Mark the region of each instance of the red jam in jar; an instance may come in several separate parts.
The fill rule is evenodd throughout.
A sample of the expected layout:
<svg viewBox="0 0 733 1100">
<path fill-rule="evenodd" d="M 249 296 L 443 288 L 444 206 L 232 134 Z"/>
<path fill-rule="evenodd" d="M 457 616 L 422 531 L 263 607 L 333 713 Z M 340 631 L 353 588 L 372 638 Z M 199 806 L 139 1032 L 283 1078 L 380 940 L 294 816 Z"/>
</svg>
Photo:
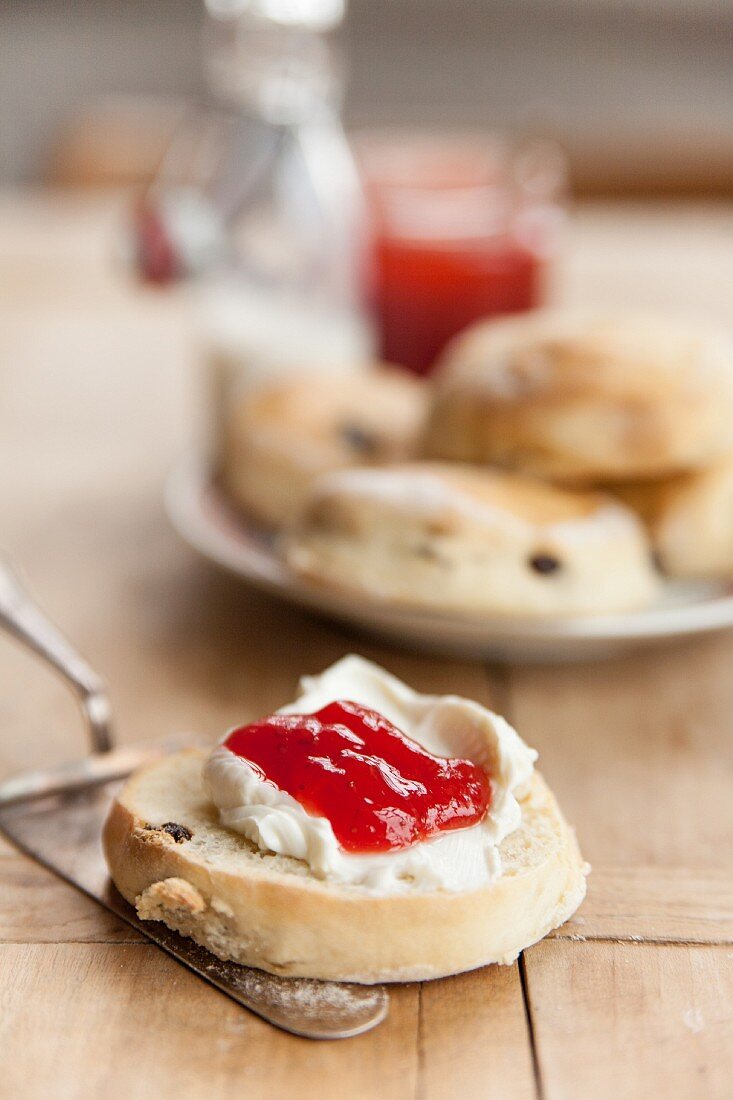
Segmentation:
<svg viewBox="0 0 733 1100">
<path fill-rule="evenodd" d="M 547 264 L 555 248 L 555 228 L 560 219 L 564 166 L 557 151 L 544 144 L 514 149 L 499 140 L 445 135 L 408 135 L 363 137 L 357 148 L 371 217 L 372 235 L 372 298 L 383 358 L 421 374 L 429 373 L 450 338 L 478 319 L 529 310 L 543 303 Z"/>
<path fill-rule="evenodd" d="M 427 374 L 448 341 L 468 325 L 482 318 L 528 310 L 540 304 L 543 271 L 540 259 L 530 249 L 510 240 L 497 242 L 476 240 L 450 244 L 437 240 L 413 241 L 384 236 L 376 241 L 375 259 L 378 288 L 376 296 L 377 312 L 382 336 L 381 353 L 384 359 L 407 367 L 417 374 Z"/>
<path fill-rule="evenodd" d="M 261 775 L 297 800 L 309 814 L 327 818 L 341 847 L 350 852 L 366 854 L 398 851 L 445 831 L 467 827 L 482 821 L 489 807 L 492 793 L 486 771 L 468 760 L 438 757 L 427 751 L 374 710 L 340 699 L 309 715 L 274 715 L 233 731 L 223 744 L 232 752 L 247 760 Z"/>
</svg>

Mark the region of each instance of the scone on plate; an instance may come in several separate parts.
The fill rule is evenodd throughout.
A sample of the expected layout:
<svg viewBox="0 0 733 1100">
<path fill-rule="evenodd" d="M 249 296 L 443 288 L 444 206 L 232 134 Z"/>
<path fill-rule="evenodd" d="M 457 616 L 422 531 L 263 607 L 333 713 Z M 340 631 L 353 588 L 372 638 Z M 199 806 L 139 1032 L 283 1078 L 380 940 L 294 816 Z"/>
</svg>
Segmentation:
<svg viewBox="0 0 733 1100">
<path fill-rule="evenodd" d="M 534 769 L 535 754 L 503 719 L 468 699 L 417 694 L 381 669 L 357 657 L 346 657 L 320 676 L 303 679 L 299 698 L 273 715 L 234 731 L 207 757 L 195 751 L 179 753 L 132 776 L 113 805 L 104 830 L 104 848 L 113 882 L 143 920 L 159 920 L 221 957 L 283 975 L 368 983 L 432 979 L 492 963 L 511 963 L 520 952 L 569 918 L 584 898 L 587 866 L 551 792 Z"/>
<path fill-rule="evenodd" d="M 599 315 L 540 311 L 515 318 L 481 323 L 468 329 L 448 347 L 436 372 L 437 389 L 426 436 L 426 453 L 432 458 L 495 464 L 564 482 L 587 483 L 665 476 L 702 467 L 728 453 L 733 442 L 733 341 L 727 333 L 669 318 L 633 314 Z"/>
<path fill-rule="evenodd" d="M 667 479 L 622 484 L 613 490 L 631 507 L 637 510 L 647 524 L 660 567 L 669 576 L 696 578 L 713 577 L 733 577 L 733 456 L 700 471 Z"/>
<path fill-rule="evenodd" d="M 621 503 L 600 494 L 574 492 L 501 471 L 447 464 L 418 463 L 379 469 L 352 469 L 320 477 L 313 485 L 300 519 L 282 540 L 286 561 L 299 575 L 343 591 L 424 608 L 486 615 L 531 617 L 584 615 L 644 608 L 656 595 L 658 584 L 645 531 L 639 519 Z"/>
<path fill-rule="evenodd" d="M 229 408 L 222 429 L 223 437 L 220 442 L 219 477 L 231 498 L 258 521 L 276 527 L 289 520 L 298 509 L 314 477 L 325 471 L 356 465 L 390 462 L 414 456 L 426 415 L 427 399 L 423 383 L 396 368 L 376 368 L 345 376 L 311 374 L 261 387 L 243 395 Z"/>
</svg>

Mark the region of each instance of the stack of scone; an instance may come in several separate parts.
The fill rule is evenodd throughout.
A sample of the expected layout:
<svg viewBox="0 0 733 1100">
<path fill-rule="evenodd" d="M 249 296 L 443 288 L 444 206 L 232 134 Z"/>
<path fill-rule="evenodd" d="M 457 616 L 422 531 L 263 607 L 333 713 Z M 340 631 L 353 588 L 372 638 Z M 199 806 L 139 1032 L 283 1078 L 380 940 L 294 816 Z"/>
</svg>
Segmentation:
<svg viewBox="0 0 733 1100">
<path fill-rule="evenodd" d="M 345 380 L 287 382 L 254 395 L 233 415 L 224 449 L 223 480 L 231 495 L 254 517 L 280 530 L 282 551 L 291 568 L 313 582 L 387 601 L 439 610 L 487 615 L 552 617 L 620 612 L 648 607 L 659 591 L 660 571 L 673 577 L 733 574 L 733 342 L 725 334 L 667 319 L 633 315 L 603 316 L 541 312 L 476 325 L 459 336 L 445 352 L 429 384 L 382 368 Z"/>
<path fill-rule="evenodd" d="M 429 455 L 454 461 L 490 463 L 543 477 L 561 484 L 600 487 L 615 493 L 644 518 L 662 571 L 679 577 L 733 574 L 733 341 L 728 334 L 668 317 L 576 315 L 540 312 L 520 318 L 475 326 L 453 342 L 438 369 L 426 445 Z"/>
</svg>

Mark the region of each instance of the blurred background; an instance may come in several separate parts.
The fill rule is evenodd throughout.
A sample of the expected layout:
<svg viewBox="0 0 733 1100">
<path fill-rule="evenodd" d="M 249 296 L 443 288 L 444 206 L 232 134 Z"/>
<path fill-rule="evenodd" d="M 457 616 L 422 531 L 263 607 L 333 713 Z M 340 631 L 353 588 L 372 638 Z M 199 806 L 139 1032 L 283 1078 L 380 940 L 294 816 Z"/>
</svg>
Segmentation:
<svg viewBox="0 0 733 1100">
<path fill-rule="evenodd" d="M 733 184 L 733 4 L 728 0 L 352 0 L 342 37 L 350 61 L 344 118 L 348 128 L 389 124 L 484 126 L 550 135 L 560 140 L 568 154 L 576 194 L 730 194 Z M 6 0 L 0 7 L 0 181 L 7 183 L 52 182 L 83 184 L 146 179 L 154 170 L 186 99 L 204 94 L 200 41 L 202 0 Z"/>
</svg>

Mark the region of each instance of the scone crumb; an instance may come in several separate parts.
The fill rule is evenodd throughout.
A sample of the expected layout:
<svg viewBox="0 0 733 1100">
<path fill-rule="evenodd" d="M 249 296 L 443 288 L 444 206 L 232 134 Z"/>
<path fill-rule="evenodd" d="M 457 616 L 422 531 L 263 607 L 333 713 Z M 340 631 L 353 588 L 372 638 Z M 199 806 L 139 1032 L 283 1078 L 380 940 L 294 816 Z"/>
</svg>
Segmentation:
<svg viewBox="0 0 733 1100">
<path fill-rule="evenodd" d="M 143 920 L 164 920 L 164 913 L 173 910 L 182 910 L 194 915 L 202 913 L 206 908 L 206 903 L 197 889 L 184 879 L 173 877 L 151 884 L 136 898 L 136 909 L 139 917 Z"/>
</svg>

